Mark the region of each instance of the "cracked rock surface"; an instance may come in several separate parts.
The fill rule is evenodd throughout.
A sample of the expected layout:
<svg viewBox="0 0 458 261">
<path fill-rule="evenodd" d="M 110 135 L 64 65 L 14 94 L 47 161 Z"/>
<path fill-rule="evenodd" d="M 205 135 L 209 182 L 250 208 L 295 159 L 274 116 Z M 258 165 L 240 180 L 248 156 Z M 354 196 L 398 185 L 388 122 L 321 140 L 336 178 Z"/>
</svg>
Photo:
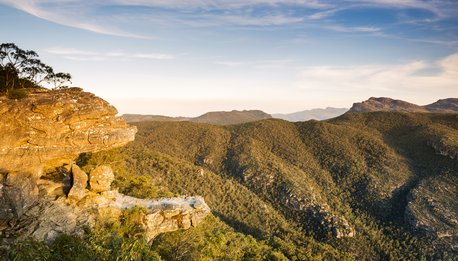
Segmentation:
<svg viewBox="0 0 458 261">
<path fill-rule="evenodd" d="M 84 92 L 77 88 L 72 88 L 63 90 L 43 91 L 31 93 L 24 99 L 16 100 L 0 97 L 0 132 L 0 168 L 7 171 L 27 170 L 36 166 L 55 167 L 62 165 L 62 161 L 68 162 L 84 152 L 95 152 L 124 145 L 135 138 L 136 128 L 128 125 L 125 121 L 117 117 L 117 110 L 106 101 L 88 92 Z"/>
</svg>

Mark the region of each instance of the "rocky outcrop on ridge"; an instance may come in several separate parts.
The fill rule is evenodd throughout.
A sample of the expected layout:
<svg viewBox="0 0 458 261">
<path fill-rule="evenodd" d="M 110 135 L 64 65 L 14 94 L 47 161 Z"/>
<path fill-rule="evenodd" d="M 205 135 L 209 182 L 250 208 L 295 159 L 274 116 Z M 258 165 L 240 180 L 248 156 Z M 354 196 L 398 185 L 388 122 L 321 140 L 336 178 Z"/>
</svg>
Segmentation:
<svg viewBox="0 0 458 261">
<path fill-rule="evenodd" d="M 93 152 L 121 146 L 135 139 L 136 128 L 127 125 L 125 121 L 116 116 L 117 110 L 107 102 L 90 93 L 84 92 L 77 88 L 71 88 L 66 90 L 48 91 L 42 91 L 28 94 L 27 98 L 16 100 L 0 97 L 0 130 L 2 134 L 0 138 L 0 167 L 4 172 L 36 170 L 37 165 L 50 168 L 59 166 L 72 160 L 84 152 Z"/>
<path fill-rule="evenodd" d="M 421 106 L 403 101 L 384 97 L 377 98 L 372 97 L 367 100 L 360 103 L 354 103 L 348 112 L 362 112 L 385 111 L 412 112 L 423 112 L 446 113 L 454 113 L 458 112 L 458 98 L 451 98 L 438 100 L 437 102 L 427 105 Z"/>
<path fill-rule="evenodd" d="M 110 189 L 110 184 L 107 190 L 99 188 L 95 191 L 89 190 L 86 186 L 79 192 L 78 197 L 62 194 L 56 197 L 55 190 L 63 184 L 60 182 L 41 179 L 38 186 L 40 198 L 31 208 L 18 218 L 10 221 L 11 225 L 2 231 L 4 239 L 3 244 L 13 243 L 17 240 L 32 238 L 41 241 L 52 242 L 59 234 L 80 235 L 85 234 L 85 229 L 93 227 L 98 222 L 109 222 L 115 220 L 119 220 L 126 210 L 136 207 L 144 209 L 142 219 L 141 228 L 149 242 L 156 236 L 161 233 L 185 229 L 198 225 L 211 211 L 202 197 L 187 197 L 165 198 L 153 200 L 135 198 L 127 196 Z M 77 170 L 77 175 L 87 175 L 74 164 L 69 175 L 74 175 L 72 171 Z M 112 170 L 106 167 L 102 169 L 112 174 Z M 105 183 L 112 183 L 107 179 Z M 75 188 L 71 187 L 70 192 Z"/>
<path fill-rule="evenodd" d="M 458 98 L 450 98 L 446 99 L 441 99 L 434 103 L 424 106 L 428 111 L 435 112 L 458 112 Z"/>
<path fill-rule="evenodd" d="M 350 108 L 349 112 L 360 112 L 383 111 L 390 111 L 411 112 L 427 112 L 427 110 L 421 106 L 410 103 L 400 100 L 391 99 L 391 98 L 382 97 L 378 98 L 372 97 L 367 100 L 360 103 L 354 103 L 352 107 Z"/>
<path fill-rule="evenodd" d="M 458 177 L 454 173 L 445 175 L 432 177 L 421 182 L 418 187 L 411 192 L 408 198 L 408 203 L 405 214 L 406 221 L 414 230 L 427 235 L 434 239 L 436 245 L 441 245 L 450 248 L 458 253 Z"/>
<path fill-rule="evenodd" d="M 2 207 L 0 211 L 0 225 L 11 219 L 20 217 L 38 198 L 38 181 L 45 171 L 70 163 L 82 152 L 95 152 L 124 145 L 135 138 L 136 128 L 126 124 L 124 120 L 116 117 L 117 110 L 107 102 L 90 93 L 84 92 L 78 88 L 69 89 L 52 91 L 39 89 L 31 91 L 26 98 L 17 100 L 0 97 L 0 158 L 0 171 L 2 179 L 0 181 L 0 201 Z M 81 189 L 74 185 L 70 195 L 81 199 Z M 84 177 L 76 175 L 74 181 L 82 186 L 85 181 Z M 74 173 L 78 172 L 75 168 Z"/>
<path fill-rule="evenodd" d="M 51 241 L 62 233 L 77 235 L 83 234 L 85 229 L 106 218 L 119 218 L 126 209 L 137 207 L 144 209 L 143 228 L 149 241 L 159 233 L 189 228 L 198 224 L 211 212 L 202 197 L 191 197 L 151 200 L 139 199 L 123 195 L 110 188 L 115 175 L 109 166 L 100 166 L 90 171 L 89 175 L 73 162 L 80 153 L 95 152 L 122 146 L 135 139 L 136 127 L 130 126 L 121 118 L 116 117 L 117 110 L 102 99 L 76 88 L 62 90 L 32 90 L 25 99 L 16 100 L 0 97 L 0 181 L 0 246 L 13 243 L 19 239 L 33 238 L 37 240 Z"/>
</svg>

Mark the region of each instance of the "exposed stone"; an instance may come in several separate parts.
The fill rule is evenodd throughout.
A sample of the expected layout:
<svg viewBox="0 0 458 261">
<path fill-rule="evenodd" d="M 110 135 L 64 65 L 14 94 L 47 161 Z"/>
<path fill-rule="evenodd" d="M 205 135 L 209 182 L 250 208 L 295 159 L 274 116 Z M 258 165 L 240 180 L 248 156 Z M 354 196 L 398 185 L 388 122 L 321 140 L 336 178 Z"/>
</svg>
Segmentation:
<svg viewBox="0 0 458 261">
<path fill-rule="evenodd" d="M 458 112 L 458 98 L 453 98 L 443 99 L 429 105 L 421 106 L 403 101 L 384 97 L 376 98 L 372 97 L 367 100 L 360 103 L 354 103 L 352 107 L 350 108 L 349 112 L 361 112 L 384 111 L 413 112 L 418 112 L 449 113 L 454 113 Z"/>
<path fill-rule="evenodd" d="M 24 173 L 20 172 L 14 173 L 8 173 L 8 174 L 0 187 L 0 220 L 7 220 L 21 216 L 38 198 L 38 188 L 36 182 L 37 178 L 29 172 Z"/>
<path fill-rule="evenodd" d="M 458 176 L 451 174 L 435 176 L 422 181 L 410 194 L 408 198 L 408 204 L 405 213 L 405 220 L 416 232 L 428 235 L 435 239 L 434 244 L 456 251 L 458 254 Z"/>
<path fill-rule="evenodd" d="M 87 174 L 83 171 L 75 164 L 73 164 L 71 168 L 72 180 L 72 186 L 68 195 L 68 198 L 79 200 L 83 198 L 84 197 L 86 193 L 86 189 L 88 182 L 88 178 Z"/>
<path fill-rule="evenodd" d="M 112 170 L 110 166 L 105 165 L 101 165 L 90 171 L 90 187 L 92 191 L 96 192 L 100 192 L 109 191 L 111 187 L 111 183 L 113 182 L 115 176 L 114 175 Z"/>
<path fill-rule="evenodd" d="M 115 117 L 117 113 L 116 109 L 105 101 L 89 93 L 74 89 L 31 93 L 26 98 L 19 100 L 14 100 L 4 97 L 0 97 L 0 145 L 0 167 L 9 172 L 23 170 L 43 164 L 48 168 L 61 166 L 64 162 L 69 162 L 84 152 L 93 152 L 121 146 L 134 139 L 136 128 L 127 125 L 123 119 Z"/>
<path fill-rule="evenodd" d="M 201 197 L 192 197 L 151 200 L 139 199 L 123 195 L 109 189 L 114 176 L 110 166 L 101 166 L 92 171 L 90 184 L 92 191 L 86 190 L 88 183 L 88 176 L 76 164 L 62 165 L 73 161 L 80 154 L 86 152 L 95 152 L 121 146 L 134 139 L 136 128 L 128 126 L 122 119 L 115 117 L 117 111 L 105 101 L 89 93 L 83 92 L 79 89 L 72 88 L 67 90 L 31 92 L 26 99 L 12 100 L 0 96 L 0 184 L 0 234 L 4 244 L 14 244 L 15 240 L 19 240 L 32 238 L 49 242 L 61 234 L 82 235 L 87 227 L 93 227 L 96 222 L 116 222 L 125 210 L 138 206 L 147 210 L 142 222 L 149 241 L 160 233 L 197 226 L 211 211 Z M 41 178 L 44 169 L 51 174 Z"/>
<path fill-rule="evenodd" d="M 37 240 L 50 242 L 63 233 L 73 235 L 83 235 L 85 227 L 92 227 L 98 222 L 112 222 L 118 220 L 124 210 L 136 207 L 143 207 L 146 211 L 145 216 L 142 220 L 141 226 L 143 226 L 147 239 L 150 241 L 156 236 L 161 233 L 179 230 L 180 229 L 187 229 L 200 223 L 210 212 L 209 208 L 202 197 L 186 197 L 166 198 L 154 200 L 140 199 L 126 196 L 115 191 L 109 191 L 109 193 L 104 193 L 100 194 L 91 192 L 82 200 L 78 202 L 61 197 L 56 200 L 42 200 L 20 218 L 16 221 L 17 225 L 3 232 L 10 238 L 20 239 L 33 238 Z M 194 206 L 200 206 L 196 209 Z"/>
<path fill-rule="evenodd" d="M 127 125 L 124 120 L 116 117 L 116 109 L 103 100 L 90 93 L 84 92 L 79 89 L 71 88 L 66 90 L 52 91 L 33 91 L 24 99 L 16 100 L 0 97 L 0 161 L 0 171 L 2 175 L 0 181 L 0 224 L 7 222 L 12 218 L 16 218 L 22 214 L 37 200 L 38 194 L 37 181 L 40 177 L 44 168 L 50 170 L 72 161 L 82 152 L 96 152 L 102 150 L 121 146 L 134 139 L 136 128 Z M 55 186 L 53 190 L 49 188 L 45 194 L 51 196 L 57 196 L 62 194 L 60 190 L 68 192 L 70 182 L 62 181 L 62 189 Z M 82 195 L 80 189 L 79 193 L 71 192 L 79 199 Z M 84 184 L 83 180 L 77 180 L 76 184 Z"/>
<path fill-rule="evenodd" d="M 456 140 L 454 143 L 444 138 L 440 139 L 436 139 L 427 143 L 435 150 L 437 154 L 448 157 L 452 159 L 457 159 L 458 161 L 458 144 L 454 144 L 458 139 L 458 135 L 456 135 L 455 140 Z"/>
</svg>

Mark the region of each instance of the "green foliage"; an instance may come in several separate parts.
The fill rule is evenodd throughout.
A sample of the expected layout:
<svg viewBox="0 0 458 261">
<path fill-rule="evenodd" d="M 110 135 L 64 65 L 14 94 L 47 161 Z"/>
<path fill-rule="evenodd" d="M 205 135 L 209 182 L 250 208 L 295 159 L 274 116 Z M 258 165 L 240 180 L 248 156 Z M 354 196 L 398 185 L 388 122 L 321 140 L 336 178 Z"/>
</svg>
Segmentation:
<svg viewBox="0 0 458 261">
<path fill-rule="evenodd" d="M 288 260 L 285 256 L 263 242 L 235 231 L 217 218 L 213 216 L 209 216 L 202 224 L 195 228 L 189 230 L 163 234 L 156 238 L 153 243 L 152 249 L 157 252 L 166 260 L 218 260 L 222 259 L 231 260 Z"/>
<path fill-rule="evenodd" d="M 8 251 L 7 256 L 8 260 L 21 261 L 31 261 L 50 260 L 52 255 L 50 248 L 46 244 L 42 242 L 38 242 L 30 240 L 25 240 L 27 241 L 18 242 Z"/>
<path fill-rule="evenodd" d="M 196 228 L 159 235 L 150 246 L 145 241 L 139 220 L 143 219 L 144 209 L 136 208 L 124 212 L 119 218 L 115 217 L 102 222 L 87 236 L 78 242 L 66 243 L 74 249 L 83 249 L 99 260 L 341 260 L 429 260 L 455 258 L 454 253 L 434 247 L 430 239 L 411 232 L 403 220 L 407 196 L 420 182 L 432 177 L 458 172 L 458 161 L 437 154 L 430 144 L 436 142 L 454 149 L 458 127 L 455 115 L 384 113 L 349 114 L 323 122 L 290 123 L 277 120 L 269 120 L 234 126 L 223 127 L 185 122 L 146 122 L 136 124 L 139 130 L 135 141 L 120 149 L 81 155 L 77 163 L 87 171 L 102 163 L 111 165 L 116 175 L 115 186 L 122 192 L 133 196 L 146 198 L 177 195 L 202 195 L 214 213 Z M 354 238 L 336 238 L 317 221 L 316 213 L 306 211 L 310 202 L 329 206 L 329 211 L 346 219 L 357 230 Z M 43 248 L 42 255 L 53 256 L 59 252 L 56 245 L 47 246 L 28 242 L 30 250 Z M 288 203 L 297 199 L 296 206 Z M 19 251 L 12 249 L 10 256 Z"/>
<path fill-rule="evenodd" d="M 9 91 L 8 90 L 7 97 L 10 99 L 22 99 L 27 97 L 27 92 L 23 90 L 19 89 L 14 89 Z"/>
<path fill-rule="evenodd" d="M 281 251 L 288 258 L 297 257 L 298 249 L 313 258 L 325 252 L 328 247 L 331 253 L 345 252 L 360 258 L 374 259 L 385 258 L 430 257 L 435 255 L 434 250 L 429 247 L 428 239 L 412 235 L 404 223 L 403 216 L 407 194 L 417 181 L 435 173 L 458 169 L 457 164 L 443 156 L 437 156 L 427 142 L 438 136 L 444 141 L 457 129 L 456 116 L 392 113 L 371 113 L 367 114 L 350 114 L 325 122 L 313 121 L 295 124 L 276 120 L 269 120 L 234 126 L 222 127 L 184 122 L 149 122 L 137 123 L 139 130 L 135 141 L 123 149 L 122 153 L 136 160 L 136 165 L 130 167 L 146 175 L 151 175 L 162 185 L 179 194 L 198 194 L 204 196 L 210 206 L 223 221 L 240 231 L 261 239 L 268 239 L 269 245 L 273 245 L 277 236 L 283 241 Z M 329 205 L 335 215 L 344 216 L 357 231 L 357 237 L 349 239 L 337 239 L 321 230 L 313 217 L 290 207 L 284 203 L 290 194 L 304 198 L 318 198 L 318 203 Z M 255 215 L 249 218 L 249 213 L 263 205 L 277 216 L 259 223 L 260 217 Z M 302 232 L 302 237 L 293 232 L 288 239 L 284 235 L 295 229 Z M 217 183 L 217 179 L 227 182 L 228 186 Z M 232 186 L 238 193 L 232 198 Z M 282 224 L 278 230 L 274 224 Z M 455 140 L 449 138 L 448 145 Z M 256 200 L 249 199 L 252 194 Z"/>
</svg>

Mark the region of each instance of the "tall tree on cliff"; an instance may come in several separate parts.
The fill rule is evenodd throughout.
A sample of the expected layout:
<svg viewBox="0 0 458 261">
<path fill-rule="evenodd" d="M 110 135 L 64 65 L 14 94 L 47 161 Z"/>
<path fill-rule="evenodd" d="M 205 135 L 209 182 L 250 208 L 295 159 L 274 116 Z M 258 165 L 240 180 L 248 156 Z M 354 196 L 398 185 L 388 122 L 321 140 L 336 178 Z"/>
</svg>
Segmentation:
<svg viewBox="0 0 458 261">
<path fill-rule="evenodd" d="M 55 73 L 52 67 L 45 64 L 38 59 L 38 55 L 35 51 L 27 50 L 23 50 L 13 43 L 4 43 L 0 45 L 0 92 L 7 92 L 14 89 L 29 88 L 42 87 L 42 83 L 47 83 L 55 88 L 63 87 L 66 82 L 71 82 L 71 75 L 68 73 Z"/>
</svg>

